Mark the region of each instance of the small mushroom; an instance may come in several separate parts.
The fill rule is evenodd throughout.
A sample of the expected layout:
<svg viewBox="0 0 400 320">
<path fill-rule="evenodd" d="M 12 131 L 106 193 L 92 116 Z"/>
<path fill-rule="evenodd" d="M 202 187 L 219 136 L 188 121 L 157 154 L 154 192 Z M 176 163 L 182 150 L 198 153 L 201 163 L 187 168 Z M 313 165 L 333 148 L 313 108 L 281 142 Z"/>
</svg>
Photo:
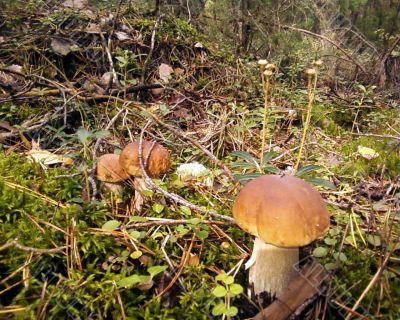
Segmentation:
<svg viewBox="0 0 400 320">
<path fill-rule="evenodd" d="M 233 205 L 233 214 L 238 226 L 256 237 L 252 255 L 247 264 L 249 269 L 249 282 L 254 290 L 254 295 L 258 296 L 265 291 L 272 297 L 278 295 L 286 288 L 297 272 L 295 268 L 299 259 L 299 247 L 307 245 L 327 231 L 330 222 L 329 213 L 321 196 L 313 187 L 301 179 L 291 176 L 266 175 L 257 178 L 248 183 L 239 193 Z"/>
<path fill-rule="evenodd" d="M 122 181 L 123 181 L 129 178 L 129 174 L 123 169 L 119 162 L 119 155 L 113 154 L 106 154 L 99 157 L 97 164 L 97 179 L 104 183 L 104 187 L 117 196 L 117 200 L 121 201 L 121 197 L 123 190 Z"/>
<path fill-rule="evenodd" d="M 142 177 L 139 161 L 139 141 L 129 143 L 123 150 L 119 159 L 121 167 L 125 169 L 128 174 L 135 177 L 133 185 L 135 190 L 135 209 L 140 211 L 144 201 L 141 192 L 148 190 L 145 181 Z M 168 171 L 170 167 L 170 160 L 169 151 L 159 144 L 157 143 L 143 140 L 142 147 L 143 147 L 142 158 L 143 163 L 147 163 L 145 168 L 147 173 L 150 177 L 156 177 Z"/>
</svg>

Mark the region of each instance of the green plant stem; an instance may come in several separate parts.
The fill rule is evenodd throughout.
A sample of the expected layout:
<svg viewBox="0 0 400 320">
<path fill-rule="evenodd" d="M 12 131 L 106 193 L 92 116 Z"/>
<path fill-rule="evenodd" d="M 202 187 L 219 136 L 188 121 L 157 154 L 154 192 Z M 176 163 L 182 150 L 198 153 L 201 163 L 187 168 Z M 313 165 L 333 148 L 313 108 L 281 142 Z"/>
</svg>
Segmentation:
<svg viewBox="0 0 400 320">
<path fill-rule="evenodd" d="M 311 116 L 313 104 L 315 96 L 316 87 L 317 81 L 317 71 L 314 76 L 310 75 L 309 74 L 308 83 L 308 94 L 309 100 L 308 98 L 307 114 L 306 119 L 303 130 L 302 137 L 298 154 L 296 163 L 294 169 L 294 173 L 297 172 L 300 162 L 302 153 L 304 146 L 306 135 L 309 127 Z M 313 81 L 312 82 L 312 77 L 314 77 Z"/>
<path fill-rule="evenodd" d="M 267 134 L 268 128 L 267 129 L 268 110 L 269 112 L 268 105 L 268 96 L 270 84 L 270 79 L 269 75 L 264 81 L 264 75 L 262 75 L 263 90 L 264 96 L 264 113 L 263 124 L 262 137 L 262 141 L 260 159 L 260 167 L 262 170 L 263 164 L 263 157 L 265 145 L 265 142 Z"/>
</svg>

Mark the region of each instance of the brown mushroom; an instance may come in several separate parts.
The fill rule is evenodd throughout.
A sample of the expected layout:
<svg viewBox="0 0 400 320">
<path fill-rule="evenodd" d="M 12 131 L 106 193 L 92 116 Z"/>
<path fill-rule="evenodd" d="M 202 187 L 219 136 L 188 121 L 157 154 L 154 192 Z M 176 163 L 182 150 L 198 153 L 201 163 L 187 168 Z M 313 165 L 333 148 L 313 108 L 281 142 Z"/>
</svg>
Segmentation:
<svg viewBox="0 0 400 320">
<path fill-rule="evenodd" d="M 139 212 L 144 201 L 141 192 L 148 190 L 145 182 L 142 178 L 141 170 L 139 162 L 139 141 L 129 143 L 123 150 L 119 159 L 121 167 L 125 169 L 129 174 L 135 177 L 134 181 L 135 197 L 135 207 Z M 142 147 L 142 161 L 147 164 L 145 168 L 147 174 L 151 177 L 156 177 L 168 171 L 170 167 L 170 160 L 169 151 L 159 144 L 157 143 L 143 140 Z"/>
<path fill-rule="evenodd" d="M 321 196 L 310 184 L 298 178 L 291 176 L 266 175 L 257 178 L 248 183 L 239 193 L 233 205 L 233 215 L 238 225 L 244 230 L 256 236 L 252 255 L 250 259 L 249 282 L 253 287 L 256 297 L 265 291 L 272 296 L 279 295 L 287 286 L 296 274 L 295 266 L 299 263 L 299 247 L 307 245 L 327 231 L 330 222 L 329 213 Z"/>
<path fill-rule="evenodd" d="M 119 200 L 123 191 L 123 187 L 121 182 L 129 178 L 129 174 L 123 169 L 119 162 L 119 155 L 113 154 L 106 154 L 99 157 L 97 164 L 97 179 L 104 183 L 104 187 L 114 194 L 118 196 Z"/>
</svg>

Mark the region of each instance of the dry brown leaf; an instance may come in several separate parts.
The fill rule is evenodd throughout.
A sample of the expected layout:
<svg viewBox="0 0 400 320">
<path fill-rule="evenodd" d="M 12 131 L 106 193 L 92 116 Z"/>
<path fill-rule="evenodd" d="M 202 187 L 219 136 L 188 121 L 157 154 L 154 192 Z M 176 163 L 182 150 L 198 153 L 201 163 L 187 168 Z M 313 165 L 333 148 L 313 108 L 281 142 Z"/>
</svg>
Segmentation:
<svg viewBox="0 0 400 320">
<path fill-rule="evenodd" d="M 7 131 L 13 131 L 14 129 L 10 124 L 8 121 L 1 120 L 0 123 L 0 129 L 5 129 Z"/>
<path fill-rule="evenodd" d="M 79 48 L 74 41 L 70 40 L 71 39 L 57 38 L 53 38 L 50 45 L 53 51 L 58 54 L 65 56 L 72 51 L 76 51 L 80 49 Z"/>
<path fill-rule="evenodd" d="M 162 63 L 158 68 L 159 76 L 162 82 L 167 83 L 168 83 L 172 73 L 174 72 L 173 68 L 170 65 Z"/>
<path fill-rule="evenodd" d="M 85 32 L 91 34 L 100 34 L 102 31 L 100 25 L 99 25 L 95 23 L 89 23 L 87 27 L 85 28 Z"/>
<path fill-rule="evenodd" d="M 63 4 L 62 2 L 62 6 L 71 8 L 82 9 L 86 8 L 88 5 L 88 1 L 86 0 L 66 0 Z"/>
<path fill-rule="evenodd" d="M 115 33 L 115 34 L 118 40 L 122 40 L 120 41 L 127 40 L 132 40 L 132 39 L 126 32 L 118 31 L 116 32 Z"/>
<path fill-rule="evenodd" d="M 100 85 L 104 88 L 106 88 L 108 86 L 111 79 L 111 77 L 113 77 L 112 82 L 112 87 L 113 87 L 117 86 L 118 82 L 113 76 L 113 73 L 111 72 L 107 72 L 103 74 L 100 80 Z"/>
</svg>

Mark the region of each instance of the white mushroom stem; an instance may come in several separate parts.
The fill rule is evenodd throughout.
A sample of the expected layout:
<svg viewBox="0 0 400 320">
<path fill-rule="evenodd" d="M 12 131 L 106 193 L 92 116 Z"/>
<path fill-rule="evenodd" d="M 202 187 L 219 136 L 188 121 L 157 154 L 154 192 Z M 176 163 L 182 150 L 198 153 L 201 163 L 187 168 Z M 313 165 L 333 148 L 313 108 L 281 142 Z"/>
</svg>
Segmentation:
<svg viewBox="0 0 400 320">
<path fill-rule="evenodd" d="M 249 273 L 249 280 L 250 286 L 253 286 L 254 293 L 256 296 L 265 291 L 272 296 L 277 296 L 285 290 L 290 282 L 296 275 L 297 273 L 295 268 L 299 260 L 299 248 L 282 248 L 271 245 L 264 242 L 260 239 L 256 237 L 254 244 L 253 252 L 249 262 L 251 263 Z"/>
<path fill-rule="evenodd" d="M 123 192 L 123 186 L 119 183 L 104 182 L 104 188 L 111 192 L 112 193 L 119 196 L 122 196 Z"/>
<path fill-rule="evenodd" d="M 146 180 L 142 178 L 135 177 L 134 181 L 133 182 L 133 186 L 135 191 L 134 200 L 134 205 L 136 212 L 140 212 L 144 203 L 144 199 L 143 192 L 146 191 L 150 190 L 148 186 L 147 185 Z"/>
<path fill-rule="evenodd" d="M 116 203 L 121 203 L 122 201 L 123 189 L 123 185 L 120 183 L 103 182 L 104 188 L 104 189 L 108 190 L 111 194 L 115 195 L 115 199 Z"/>
</svg>

